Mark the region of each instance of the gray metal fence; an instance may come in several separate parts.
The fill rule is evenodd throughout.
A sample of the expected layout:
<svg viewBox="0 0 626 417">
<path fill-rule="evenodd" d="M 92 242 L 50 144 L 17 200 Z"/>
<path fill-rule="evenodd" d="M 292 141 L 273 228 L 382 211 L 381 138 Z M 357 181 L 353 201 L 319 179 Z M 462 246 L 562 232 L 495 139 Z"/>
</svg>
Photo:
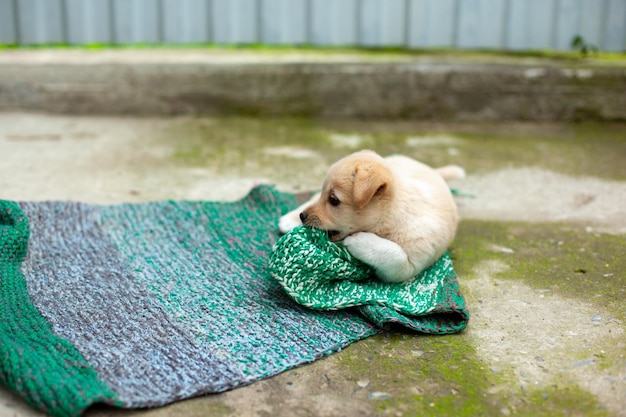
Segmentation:
<svg viewBox="0 0 626 417">
<path fill-rule="evenodd" d="M 475 48 L 517 50 L 538 49 L 569 50 L 574 37 L 578 35 L 588 44 L 607 51 L 626 51 L 626 0 L 0 0 L 0 43 L 25 45 L 58 43 L 77 44 L 192 43 L 345 46 L 427 48 Z"/>
</svg>

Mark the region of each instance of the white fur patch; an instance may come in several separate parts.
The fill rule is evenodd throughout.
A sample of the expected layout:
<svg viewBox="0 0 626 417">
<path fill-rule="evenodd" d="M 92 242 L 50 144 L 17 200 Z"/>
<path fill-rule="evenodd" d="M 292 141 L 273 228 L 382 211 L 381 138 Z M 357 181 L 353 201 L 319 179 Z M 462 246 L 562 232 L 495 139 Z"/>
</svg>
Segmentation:
<svg viewBox="0 0 626 417">
<path fill-rule="evenodd" d="M 294 215 L 294 212 L 290 212 L 279 219 L 279 229 L 282 233 L 286 233 L 292 229 L 302 224 L 299 218 Z"/>
<path fill-rule="evenodd" d="M 417 180 L 411 180 L 411 184 L 416 188 L 417 188 L 422 196 L 427 199 L 430 199 L 434 198 L 433 188 L 432 187 L 428 182 Z"/>
<path fill-rule="evenodd" d="M 434 231 L 439 229 L 440 225 L 439 221 L 435 218 L 430 216 L 421 216 L 419 219 L 419 223 L 422 230 L 429 231 Z"/>
</svg>

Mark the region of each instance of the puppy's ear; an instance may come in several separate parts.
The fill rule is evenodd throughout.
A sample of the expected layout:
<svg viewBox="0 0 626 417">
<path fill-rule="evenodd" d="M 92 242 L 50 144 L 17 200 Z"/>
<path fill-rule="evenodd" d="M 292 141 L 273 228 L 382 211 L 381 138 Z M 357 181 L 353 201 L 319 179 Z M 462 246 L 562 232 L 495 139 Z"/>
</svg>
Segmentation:
<svg viewBox="0 0 626 417">
<path fill-rule="evenodd" d="M 390 175 L 384 168 L 375 166 L 357 166 L 353 174 L 354 179 L 353 188 L 353 200 L 355 208 L 360 209 L 366 206 L 374 196 L 383 194 L 387 189 L 390 179 Z"/>
</svg>

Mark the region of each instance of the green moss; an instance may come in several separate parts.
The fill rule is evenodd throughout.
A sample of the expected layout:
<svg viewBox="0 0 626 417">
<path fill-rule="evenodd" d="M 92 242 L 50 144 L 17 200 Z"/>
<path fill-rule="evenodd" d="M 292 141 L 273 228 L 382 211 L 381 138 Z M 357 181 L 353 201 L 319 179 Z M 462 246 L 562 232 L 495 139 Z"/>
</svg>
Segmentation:
<svg viewBox="0 0 626 417">
<path fill-rule="evenodd" d="M 480 221 L 462 221 L 452 253 L 456 269 L 460 276 L 470 276 L 472 268 L 479 262 L 488 259 L 503 258 L 510 267 L 503 279 L 512 279 L 524 282 L 533 288 L 549 290 L 556 294 L 594 304 L 600 309 L 610 311 L 614 318 L 626 321 L 626 312 L 623 307 L 623 301 L 626 294 L 626 279 L 623 273 L 626 268 L 626 241 L 623 236 L 592 233 L 571 225 L 561 224 L 512 223 Z M 513 253 L 495 253 L 489 246 L 494 244 L 512 249 Z"/>
<path fill-rule="evenodd" d="M 336 121 L 289 118 L 255 118 L 234 117 L 214 119 L 207 118 L 183 119 L 162 132 L 162 140 L 173 148 L 172 154 L 174 162 L 194 166 L 210 167 L 218 172 L 257 170 L 258 174 L 269 176 L 276 172 L 288 174 L 312 167 L 310 158 L 292 158 L 265 152 L 268 147 L 290 147 L 307 150 L 321 158 L 315 161 L 325 166 L 348 153 L 361 148 L 373 149 L 384 155 L 396 153 L 407 154 L 434 166 L 455 163 L 464 166 L 469 174 L 485 173 L 504 168 L 536 166 L 570 175 L 587 175 L 620 180 L 626 179 L 626 172 L 623 168 L 623 159 L 626 154 L 626 141 L 623 134 L 625 124 L 601 124 L 589 123 L 573 125 L 513 124 L 504 126 L 496 123 L 435 125 L 430 123 L 371 121 Z M 360 141 L 355 147 L 336 145 L 330 138 L 336 134 L 359 137 Z M 429 138 L 429 145 L 411 145 L 411 138 Z"/>
<path fill-rule="evenodd" d="M 294 178 L 310 187 L 317 186 L 321 179 L 307 182 L 304 177 L 311 176 L 311 170 L 303 171 L 304 161 L 310 161 L 310 158 L 292 158 L 281 154 L 281 149 L 298 149 L 313 155 L 320 151 L 320 156 L 331 155 L 329 159 L 336 156 L 327 145 L 327 137 L 325 133 L 313 127 L 312 122 L 306 119 L 292 119 L 222 118 L 218 119 L 186 119 L 162 132 L 162 141 L 172 148 L 171 159 L 173 163 L 188 167 L 192 166 L 207 169 L 219 175 L 264 178 Z"/>
<path fill-rule="evenodd" d="M 609 416 L 610 414 L 607 410 L 602 408 L 591 394 L 575 386 L 571 385 L 563 386 L 554 385 L 548 389 L 532 392 L 516 408 L 516 415 L 532 417 L 535 416 L 559 416 L 568 417 L 573 416 L 588 417 L 596 417 Z"/>
<path fill-rule="evenodd" d="M 440 336 L 419 336 L 396 333 L 388 333 L 354 345 L 347 349 L 341 361 L 347 372 L 363 379 L 372 381 L 367 390 L 390 393 L 391 398 L 377 402 L 379 411 L 385 413 L 395 411 L 405 412 L 409 415 L 446 415 L 465 416 L 496 413 L 499 401 L 496 395 L 487 394 L 489 388 L 502 383 L 502 377 L 494 373 L 490 375 L 485 371 L 486 367 L 476 359 L 476 354 L 464 335 Z"/>
<path fill-rule="evenodd" d="M 323 126 L 339 132 L 363 135 L 368 139 L 368 145 L 382 153 L 406 153 L 434 166 L 452 163 L 462 164 L 470 174 L 484 173 L 505 168 L 536 166 L 570 175 L 585 175 L 624 180 L 626 176 L 622 161 L 626 152 L 626 139 L 623 134 L 626 125 L 622 123 L 609 124 L 605 123 L 555 124 L 518 123 L 512 124 L 488 123 L 450 123 L 443 125 L 435 123 L 367 121 L 330 121 Z M 407 138 L 433 138 L 429 145 L 408 146 Z M 436 144 L 436 139 L 441 139 L 440 144 Z"/>
<path fill-rule="evenodd" d="M 168 130 L 162 132 L 164 138 L 174 139 L 177 150 L 194 150 L 188 157 L 192 158 L 188 162 L 204 163 L 213 156 L 212 152 L 219 149 L 223 150 L 232 149 L 237 152 L 253 155 L 258 152 L 262 152 L 264 147 L 277 146 L 297 145 L 300 147 L 315 146 L 323 137 L 310 120 L 291 118 L 286 119 L 231 117 L 218 118 L 220 119 L 202 118 L 183 119 L 177 124 L 170 126 Z"/>
<path fill-rule="evenodd" d="M 482 173 L 502 168 L 536 166 L 563 173 L 576 176 L 582 173 L 586 175 L 623 180 L 626 179 L 626 172 L 619 161 L 626 155 L 626 141 L 623 134 L 624 125 L 600 125 L 593 123 L 585 123 L 562 126 L 527 126 L 519 125 L 503 132 L 494 124 L 479 133 L 467 131 L 456 133 L 467 142 L 458 146 L 463 162 L 469 172 Z"/>
<path fill-rule="evenodd" d="M 391 395 L 389 399 L 373 400 L 380 415 L 460 416 L 501 415 L 508 413 L 519 416 L 604 416 L 608 413 L 599 406 L 594 396 L 570 383 L 557 383 L 536 391 L 518 384 L 514 375 L 504 370 L 500 370 L 488 365 L 479 359 L 466 334 L 443 336 L 420 336 L 397 333 L 387 333 L 353 345 L 340 354 L 341 372 L 350 375 L 357 381 L 372 381 L 366 388 L 369 392 L 380 391 Z"/>
</svg>

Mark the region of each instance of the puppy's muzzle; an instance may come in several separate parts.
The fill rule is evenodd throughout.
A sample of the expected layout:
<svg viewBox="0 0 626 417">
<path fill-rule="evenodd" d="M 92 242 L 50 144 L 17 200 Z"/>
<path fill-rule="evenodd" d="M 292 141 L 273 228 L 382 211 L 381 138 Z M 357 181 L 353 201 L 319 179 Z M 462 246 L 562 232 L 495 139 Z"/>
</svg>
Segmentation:
<svg viewBox="0 0 626 417">
<path fill-rule="evenodd" d="M 302 223 L 307 226 L 320 229 L 324 229 L 322 223 L 317 215 L 313 214 L 314 215 L 309 215 L 309 213 L 305 211 L 304 211 L 299 214 L 299 217 Z"/>
<path fill-rule="evenodd" d="M 336 230 L 328 230 L 324 228 L 319 218 L 315 215 L 311 216 L 305 211 L 304 211 L 299 214 L 299 217 L 302 223 L 307 226 L 319 229 L 326 231 L 330 239 L 333 241 L 341 240 L 339 238 L 340 232 Z"/>
</svg>

